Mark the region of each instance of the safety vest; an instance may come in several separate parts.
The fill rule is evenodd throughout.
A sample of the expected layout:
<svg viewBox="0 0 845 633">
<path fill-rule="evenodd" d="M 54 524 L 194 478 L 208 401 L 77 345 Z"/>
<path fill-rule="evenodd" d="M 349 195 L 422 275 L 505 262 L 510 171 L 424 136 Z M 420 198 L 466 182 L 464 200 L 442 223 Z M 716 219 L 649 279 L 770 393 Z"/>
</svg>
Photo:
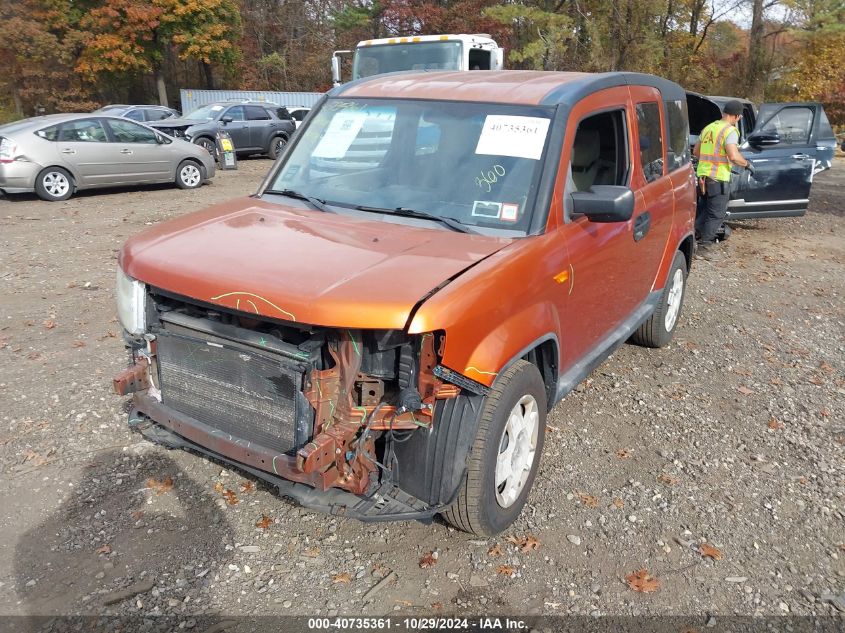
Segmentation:
<svg viewBox="0 0 845 633">
<path fill-rule="evenodd" d="M 717 120 L 704 128 L 699 139 L 699 146 L 700 154 L 697 171 L 697 177 L 705 176 L 718 181 L 730 182 L 731 164 L 726 151 L 725 140 L 732 131 L 736 132 L 738 137 L 738 132 L 734 126 L 722 120 Z"/>
</svg>

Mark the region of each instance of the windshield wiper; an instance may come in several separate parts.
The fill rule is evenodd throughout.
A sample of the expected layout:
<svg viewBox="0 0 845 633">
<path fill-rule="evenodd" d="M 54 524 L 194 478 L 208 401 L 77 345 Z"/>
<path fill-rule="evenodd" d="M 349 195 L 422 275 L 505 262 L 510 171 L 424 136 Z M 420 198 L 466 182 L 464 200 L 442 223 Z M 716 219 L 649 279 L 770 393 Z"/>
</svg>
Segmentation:
<svg viewBox="0 0 845 633">
<path fill-rule="evenodd" d="M 423 211 L 416 210 L 404 207 L 386 208 L 359 205 L 352 208 L 360 211 L 395 215 L 405 217 L 424 219 L 438 222 L 457 232 L 477 234 L 478 232 L 456 219 L 446 216 L 440 216 Z"/>
<path fill-rule="evenodd" d="M 325 201 L 323 200 L 312 197 L 291 189 L 275 190 L 270 189 L 263 192 L 266 194 L 275 194 L 305 201 L 313 208 L 328 213 L 335 213 L 327 207 Z"/>
</svg>

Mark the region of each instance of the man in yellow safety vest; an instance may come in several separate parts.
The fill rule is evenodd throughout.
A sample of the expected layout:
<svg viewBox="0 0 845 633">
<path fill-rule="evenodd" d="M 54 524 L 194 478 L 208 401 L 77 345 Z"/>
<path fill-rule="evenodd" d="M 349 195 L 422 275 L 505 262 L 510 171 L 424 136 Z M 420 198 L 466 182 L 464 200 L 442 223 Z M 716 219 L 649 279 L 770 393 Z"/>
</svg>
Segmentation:
<svg viewBox="0 0 845 633">
<path fill-rule="evenodd" d="M 698 235 L 699 254 L 707 260 L 719 259 L 721 255 L 716 249 L 716 238 L 718 231 L 726 217 L 730 194 L 731 164 L 745 168 L 754 173 L 753 165 L 743 157 L 737 148 L 739 141 L 739 132 L 735 126 L 742 116 L 743 107 L 741 101 L 731 100 L 725 104 L 722 118 L 710 124 L 703 129 L 693 150 L 694 155 L 698 158 L 697 174 L 700 194 L 704 203 L 696 222 Z"/>
</svg>

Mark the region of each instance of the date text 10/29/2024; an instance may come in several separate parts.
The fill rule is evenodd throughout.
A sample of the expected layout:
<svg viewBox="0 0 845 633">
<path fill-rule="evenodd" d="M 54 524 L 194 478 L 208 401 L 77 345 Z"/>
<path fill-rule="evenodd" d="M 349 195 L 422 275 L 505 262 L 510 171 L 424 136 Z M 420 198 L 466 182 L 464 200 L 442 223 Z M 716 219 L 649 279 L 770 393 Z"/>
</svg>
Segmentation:
<svg viewBox="0 0 845 633">
<path fill-rule="evenodd" d="M 413 631 L 467 631 L 498 630 L 519 631 L 526 628 L 526 623 L 518 619 L 491 617 L 461 618 L 449 617 L 377 617 L 373 618 L 361 617 L 336 617 L 332 618 L 308 618 L 308 631 L 328 631 L 387 630 L 391 629 Z"/>
</svg>

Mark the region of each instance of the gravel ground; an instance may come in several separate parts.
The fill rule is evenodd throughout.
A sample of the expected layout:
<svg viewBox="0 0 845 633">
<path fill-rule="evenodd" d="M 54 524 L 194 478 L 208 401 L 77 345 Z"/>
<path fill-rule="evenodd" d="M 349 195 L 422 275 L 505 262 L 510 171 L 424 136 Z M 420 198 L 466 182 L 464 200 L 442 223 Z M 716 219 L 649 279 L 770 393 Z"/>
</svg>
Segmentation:
<svg viewBox="0 0 845 633">
<path fill-rule="evenodd" d="M 0 461 L 5 511 L 0 523 L 0 614 L 173 615 L 188 629 L 205 615 L 296 614 L 463 614 L 836 615 L 845 610 L 845 346 L 843 321 L 845 288 L 845 159 L 815 181 L 810 213 L 799 219 L 737 223 L 724 262 L 696 262 L 675 341 L 663 350 L 623 347 L 551 412 L 543 462 L 528 506 L 515 526 L 499 538 L 480 540 L 439 523 L 366 524 L 319 515 L 296 507 L 245 474 L 193 454 L 156 447 L 127 431 L 124 401 L 110 392 L 111 379 L 127 362 L 113 308 L 114 261 L 122 241 L 144 227 L 215 202 L 251 193 L 271 164 L 266 159 L 241 160 L 238 172 L 219 172 L 213 183 L 194 192 L 161 187 L 82 194 L 64 203 L 45 203 L 27 195 L 0 199 Z M 632 591 L 624 578 L 643 567 L 659 581 L 655 592 Z"/>
</svg>

